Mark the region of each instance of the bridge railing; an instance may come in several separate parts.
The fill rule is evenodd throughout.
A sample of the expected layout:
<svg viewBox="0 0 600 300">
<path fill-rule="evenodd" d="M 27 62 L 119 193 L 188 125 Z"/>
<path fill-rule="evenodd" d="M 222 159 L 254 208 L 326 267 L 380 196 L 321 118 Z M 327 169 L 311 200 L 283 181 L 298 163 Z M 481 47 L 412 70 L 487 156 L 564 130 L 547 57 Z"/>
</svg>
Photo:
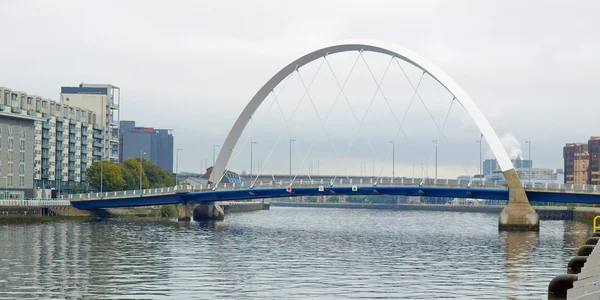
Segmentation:
<svg viewBox="0 0 600 300">
<path fill-rule="evenodd" d="M 148 196 L 165 195 L 186 192 L 197 191 L 200 187 L 189 185 L 179 185 L 174 187 L 152 188 L 150 189 L 118 191 L 110 192 L 104 192 L 71 194 L 63 195 L 59 197 L 60 199 L 83 201 L 89 199 L 114 198 L 124 198 L 135 197 Z"/>
<path fill-rule="evenodd" d="M 28 200 L 0 200 L 0 206 L 9 207 L 41 207 L 62 206 L 70 206 L 70 201 L 66 200 L 48 199 L 32 199 Z"/>
</svg>

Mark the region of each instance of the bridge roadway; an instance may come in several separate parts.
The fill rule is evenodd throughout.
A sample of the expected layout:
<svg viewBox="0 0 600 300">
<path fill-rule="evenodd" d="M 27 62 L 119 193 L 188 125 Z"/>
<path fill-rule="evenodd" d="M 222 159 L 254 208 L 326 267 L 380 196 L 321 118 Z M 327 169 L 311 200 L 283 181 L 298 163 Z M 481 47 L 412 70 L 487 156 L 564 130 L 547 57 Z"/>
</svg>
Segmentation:
<svg viewBox="0 0 600 300">
<path fill-rule="evenodd" d="M 470 182 L 455 180 L 405 179 L 379 179 L 376 184 L 370 179 L 363 178 L 359 180 L 347 180 L 341 179 L 334 184 L 330 181 L 323 180 L 299 181 L 294 183 L 291 191 L 286 190 L 290 182 L 280 181 L 258 182 L 258 185 L 250 186 L 246 184 L 221 184 L 215 189 L 212 185 L 200 186 L 181 186 L 166 188 L 138 190 L 114 192 L 65 195 L 65 199 L 70 200 L 73 206 L 80 209 L 95 209 L 99 208 L 145 206 L 173 204 L 193 204 L 208 203 L 216 201 L 237 201 L 272 198 L 307 196 L 358 195 L 394 195 L 484 199 L 503 200 L 508 200 L 508 190 L 502 185 L 496 182 L 492 185 L 481 185 L 477 182 Z M 529 201 L 538 202 L 573 203 L 600 204 L 600 192 L 596 186 L 587 185 L 536 184 L 527 187 L 526 191 Z"/>
</svg>

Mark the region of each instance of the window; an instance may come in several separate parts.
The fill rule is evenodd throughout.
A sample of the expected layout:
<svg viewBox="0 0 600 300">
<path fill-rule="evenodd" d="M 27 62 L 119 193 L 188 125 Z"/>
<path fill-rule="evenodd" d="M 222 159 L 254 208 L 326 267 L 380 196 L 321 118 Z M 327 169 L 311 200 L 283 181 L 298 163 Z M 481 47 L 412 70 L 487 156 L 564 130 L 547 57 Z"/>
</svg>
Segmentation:
<svg viewBox="0 0 600 300">
<path fill-rule="evenodd" d="M 43 105 L 41 105 L 45 108 L 48 107 L 48 102 L 47 101 L 43 101 Z"/>
<path fill-rule="evenodd" d="M 8 169 L 7 174 L 12 174 L 13 163 L 12 162 L 8 162 L 7 165 Z"/>
<path fill-rule="evenodd" d="M 20 139 L 20 150 L 24 151 L 25 149 L 25 141 L 24 139 Z"/>
<path fill-rule="evenodd" d="M 20 153 L 20 162 L 23 163 L 25 162 L 25 153 L 26 152 L 22 151 Z"/>
<path fill-rule="evenodd" d="M 62 111 L 64 111 L 63 116 L 66 117 L 68 116 L 68 107 L 66 106 L 64 106 L 64 110 Z"/>
<path fill-rule="evenodd" d="M 24 175 L 21 175 L 19 178 L 19 185 L 20 187 L 24 187 L 25 179 Z"/>
<path fill-rule="evenodd" d="M 11 150 L 12 150 L 14 145 L 13 144 L 13 139 L 14 138 L 10 137 L 8 139 L 8 149 Z"/>
<path fill-rule="evenodd" d="M 72 114 L 73 114 L 73 108 L 71 108 L 73 107 L 69 108 L 69 113 Z"/>
<path fill-rule="evenodd" d="M 39 100 L 36 100 L 36 110 L 38 110 L 38 112 L 41 108 L 41 100 L 37 99 Z"/>
<path fill-rule="evenodd" d="M 53 115 L 55 114 L 55 105 L 56 104 L 52 103 L 50 105 L 50 114 Z"/>
<path fill-rule="evenodd" d="M 8 130 L 8 134 L 11 135 L 13 134 L 13 129 L 12 131 L 13 127 L 11 126 L 7 126 Z"/>
<path fill-rule="evenodd" d="M 27 129 L 25 127 L 21 127 L 21 137 L 23 138 L 27 137 L 26 136 Z"/>
<path fill-rule="evenodd" d="M 86 111 L 82 111 L 82 117 L 84 117 L 85 118 L 87 114 L 87 112 Z"/>
<path fill-rule="evenodd" d="M 30 97 L 28 97 L 27 100 L 27 104 L 30 105 L 32 104 L 32 100 L 34 100 Z"/>
<path fill-rule="evenodd" d="M 11 175 L 9 176 L 7 176 L 8 184 L 9 187 L 12 187 L 13 183 L 13 176 Z"/>
<path fill-rule="evenodd" d="M 20 172 L 19 174 L 23 175 L 25 172 L 25 167 L 24 163 L 21 163 L 20 166 Z"/>
</svg>

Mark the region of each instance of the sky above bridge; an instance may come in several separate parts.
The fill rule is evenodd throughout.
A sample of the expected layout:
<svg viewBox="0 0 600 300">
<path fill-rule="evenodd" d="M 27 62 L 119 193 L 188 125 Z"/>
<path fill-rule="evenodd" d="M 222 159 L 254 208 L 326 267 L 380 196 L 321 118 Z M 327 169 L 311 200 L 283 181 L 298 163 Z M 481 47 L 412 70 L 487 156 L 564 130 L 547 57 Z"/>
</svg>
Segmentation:
<svg viewBox="0 0 600 300">
<path fill-rule="evenodd" d="M 174 129 L 176 147 L 185 149 L 180 155 L 180 171 L 200 171 L 205 161 L 212 162 L 213 143 L 220 145 L 245 105 L 261 86 L 282 67 L 298 57 L 319 47 L 348 39 L 376 39 L 401 45 L 422 55 L 441 67 L 471 96 L 488 119 L 513 157 L 519 154 L 529 155 L 524 140 L 531 140 L 535 167 L 561 168 L 563 143 L 585 141 L 592 135 L 599 135 L 600 91 L 598 87 L 600 63 L 600 2 L 580 1 L 575 4 L 556 1 L 272 1 L 180 1 L 104 1 L 95 5 L 79 1 L 4 1 L 0 18 L 0 85 L 57 100 L 62 86 L 90 83 L 111 83 L 122 88 L 121 120 L 135 120 L 139 125 Z M 348 173 L 378 173 L 391 161 L 389 140 L 396 141 L 396 175 L 410 176 L 414 165 L 432 165 L 432 139 L 445 140 L 437 135 L 435 124 L 428 118 L 427 109 L 441 124 L 452 99 L 434 86 L 432 80 L 424 81 L 423 96 L 429 107 L 415 105 L 408 115 L 406 130 L 411 142 L 397 132 L 394 120 L 403 115 L 412 92 L 393 63 L 382 87 L 393 104 L 390 115 L 383 95 L 378 94 L 362 128 L 369 140 L 359 134 L 350 153 Z M 376 86 L 368 72 L 371 67 L 375 77 L 380 78 L 385 71 L 388 60 L 364 54 L 370 66 L 361 65 L 350 87 L 354 108 L 340 106 L 326 125 L 328 132 L 311 148 L 311 142 L 322 128 L 310 102 L 304 101 L 290 129 L 281 121 L 278 109 L 262 108 L 268 115 L 263 123 L 255 124 L 257 135 L 245 134 L 241 140 L 259 140 L 254 158 L 266 161 L 271 148 L 277 149 L 270 159 L 270 172 L 288 173 L 289 135 L 297 140 L 293 150 L 293 162 L 305 161 L 305 168 L 313 161 L 313 173 L 319 160 L 320 173 L 339 173 L 339 160 L 346 146 L 354 137 L 357 125 L 351 116 L 353 111 L 365 111 Z M 479 132 L 465 113 L 452 107 L 446 134 L 451 145 L 440 142 L 440 177 L 452 177 L 477 170 Z M 310 89 L 319 105 L 316 110 L 325 115 L 336 94 L 335 83 L 324 75 L 323 84 Z M 289 117 L 302 95 L 301 81 L 296 76 L 282 94 L 283 114 Z M 349 54 L 332 60 L 338 77 L 343 78 L 357 57 Z M 231 166 L 234 171 L 249 170 L 248 145 Z M 319 67 L 318 61 L 301 72 L 304 81 L 308 81 Z M 416 83 L 419 79 L 419 73 L 409 69 L 407 76 Z M 374 151 L 380 159 L 373 169 Z M 484 157 L 492 157 L 484 143 Z M 313 154 L 304 160 L 308 148 Z"/>
</svg>

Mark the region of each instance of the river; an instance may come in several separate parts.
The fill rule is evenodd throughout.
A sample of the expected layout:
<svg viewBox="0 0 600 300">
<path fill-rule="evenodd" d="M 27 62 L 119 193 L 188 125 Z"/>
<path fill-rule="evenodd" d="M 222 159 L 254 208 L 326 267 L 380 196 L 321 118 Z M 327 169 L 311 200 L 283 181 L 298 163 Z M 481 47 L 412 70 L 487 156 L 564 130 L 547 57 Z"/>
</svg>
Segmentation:
<svg viewBox="0 0 600 300">
<path fill-rule="evenodd" d="M 0 225 L 0 299 L 36 299 L 59 298 L 86 299 L 389 299 L 547 299 L 547 283 L 556 275 L 565 273 L 568 260 L 589 235 L 591 227 L 575 221 L 542 221 L 539 233 L 522 233 L 497 232 L 497 215 L 476 213 L 272 207 L 270 211 L 230 214 L 224 221 L 202 224 L 193 222 L 187 227 L 171 222 L 142 219 L 106 219 L 98 221 L 65 221 L 40 224 L 22 224 Z"/>
</svg>

